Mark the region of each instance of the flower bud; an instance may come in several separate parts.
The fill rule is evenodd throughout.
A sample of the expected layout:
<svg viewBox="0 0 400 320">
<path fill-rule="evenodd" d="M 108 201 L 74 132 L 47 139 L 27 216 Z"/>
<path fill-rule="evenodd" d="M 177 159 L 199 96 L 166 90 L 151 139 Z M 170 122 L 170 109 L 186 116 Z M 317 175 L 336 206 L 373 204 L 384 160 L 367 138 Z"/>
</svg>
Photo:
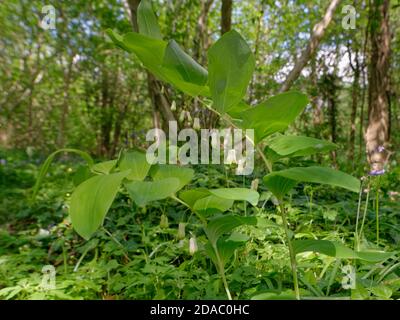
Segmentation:
<svg viewBox="0 0 400 320">
<path fill-rule="evenodd" d="M 180 114 L 179 118 L 179 122 L 183 122 L 185 118 L 186 112 L 183 110 Z"/>
<path fill-rule="evenodd" d="M 186 224 L 182 222 L 180 224 L 179 222 L 178 228 L 178 232 L 177 237 L 180 241 L 181 240 L 185 238 L 185 226 Z"/>
<path fill-rule="evenodd" d="M 186 117 L 189 123 L 190 121 L 191 123 L 192 119 L 191 115 L 189 111 L 186 111 Z"/>
<path fill-rule="evenodd" d="M 169 224 L 168 222 L 168 218 L 164 213 L 161 217 L 160 222 L 160 227 L 163 228 L 168 228 Z"/>
<path fill-rule="evenodd" d="M 259 183 L 259 179 L 254 179 L 251 183 L 251 189 L 257 191 Z"/>
<path fill-rule="evenodd" d="M 198 250 L 197 242 L 195 237 L 191 237 L 189 241 L 189 253 L 192 255 L 194 255 Z"/>
<path fill-rule="evenodd" d="M 195 118 L 194 120 L 193 129 L 198 130 L 200 130 L 201 129 L 200 122 L 199 118 Z"/>
<path fill-rule="evenodd" d="M 176 111 L 176 103 L 174 100 L 171 105 L 171 111 Z"/>
</svg>

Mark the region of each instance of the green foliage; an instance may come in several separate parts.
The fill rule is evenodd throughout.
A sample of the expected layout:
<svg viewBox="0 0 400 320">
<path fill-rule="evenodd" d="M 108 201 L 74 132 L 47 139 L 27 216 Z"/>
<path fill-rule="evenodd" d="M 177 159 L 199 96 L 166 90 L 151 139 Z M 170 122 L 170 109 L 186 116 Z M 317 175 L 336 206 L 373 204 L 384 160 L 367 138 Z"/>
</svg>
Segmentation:
<svg viewBox="0 0 400 320">
<path fill-rule="evenodd" d="M 139 4 L 137 11 L 138 16 L 137 17 L 138 28 L 140 33 L 156 39 L 162 39 L 162 35 L 158 24 L 157 19 L 153 11 L 150 0 L 142 0 Z"/>
<path fill-rule="evenodd" d="M 360 251 L 353 251 L 343 239 L 351 239 L 354 233 L 352 221 L 356 219 L 353 194 L 327 191 L 323 188 L 305 188 L 307 199 L 294 188 L 300 183 L 315 183 L 338 187 L 358 193 L 361 185 L 357 178 L 336 170 L 316 166 L 290 167 L 296 159 L 284 163 L 276 160 L 308 156 L 335 150 L 336 144 L 306 136 L 278 135 L 289 127 L 300 114 L 307 115 L 308 96 L 296 91 L 276 95 L 252 107 L 244 101 L 247 92 L 265 84 L 249 82 L 255 78 L 255 59 L 252 49 L 235 29 L 224 35 L 208 49 L 208 71 L 198 63 L 173 40 L 165 41 L 150 1 L 142 0 L 138 9 L 139 33 L 129 32 L 122 36 L 109 29 L 107 33 L 115 45 L 136 56 L 148 71 L 175 88 L 197 99 L 210 98 L 203 101 L 210 111 L 222 116 L 229 126 L 255 130 L 255 145 L 267 168 L 256 168 L 255 177 L 270 171 L 263 179 L 265 185 L 250 188 L 249 181 L 229 178 L 227 170 L 223 173 L 209 167 L 206 175 L 201 170 L 172 165 L 148 164 L 145 154 L 138 151 L 124 151 L 117 159 L 95 163 L 87 153 L 74 149 L 61 149 L 50 155 L 41 167 L 32 195 L 37 197 L 40 185 L 44 189 L 43 198 L 28 208 L 3 202 L 3 212 L 12 210 L 19 213 L 17 218 L 30 219 L 40 213 L 40 218 L 28 233 L 15 231 L 11 227 L 0 231 L 0 253 L 7 252 L 6 257 L 0 256 L 0 297 L 7 299 L 21 298 L 38 299 L 114 298 L 189 299 L 207 298 L 222 299 L 221 289 L 222 285 L 228 297 L 260 299 L 288 299 L 300 297 L 299 280 L 302 295 L 320 298 L 334 291 L 335 297 L 345 298 L 350 294 L 352 298 L 398 298 L 400 285 L 398 269 L 398 253 L 379 250 L 394 250 L 388 240 L 381 248 L 363 239 Z M 70 172 L 76 187 L 71 196 L 72 185 L 60 186 L 49 177 L 53 188 L 47 188 L 44 182 L 56 153 L 73 152 L 82 156 L 89 165 L 76 169 L 60 169 L 56 180 L 66 172 Z M 340 286 L 341 280 L 338 270 L 340 264 L 356 258 L 361 265 L 357 270 L 360 281 L 350 293 Z M 44 293 L 40 286 L 40 265 L 44 260 L 57 266 L 62 282 L 56 289 Z M 399 243 L 396 228 L 397 217 L 393 214 L 386 217 L 384 231 Z M 325 198 L 325 207 L 318 207 L 313 197 L 320 192 Z M 287 250 L 291 261 L 294 293 L 286 288 L 291 286 Z M 1 190 L 3 194 L 22 198 L 19 190 Z M 182 232 L 177 236 L 177 227 L 182 225 L 189 229 L 190 239 Z M 105 96 L 113 86 L 108 85 L 106 69 L 103 90 Z M 110 67 L 120 79 L 121 66 L 117 64 Z M 200 250 L 187 250 L 194 238 Z M 43 228 L 56 219 L 60 220 L 56 226 Z M 9 274 L 12 269 L 23 269 L 19 274 Z M 287 247 L 278 243 L 286 236 Z M 283 199 L 292 190 L 290 201 Z M 364 217 L 371 215 L 366 205 Z M 104 112 L 103 119 L 114 119 Z M 279 216 L 274 210 L 274 205 L 279 206 Z M 217 273 L 209 262 L 206 258 L 211 258 Z M 77 237 L 72 228 L 87 241 Z M 267 143 L 266 151 L 262 154 L 263 144 Z M 65 217 L 67 210 L 72 224 Z M 102 139 L 113 135 L 106 132 Z M 348 207 L 338 200 L 339 195 Z M 280 171 L 271 171 L 279 166 Z"/>
<path fill-rule="evenodd" d="M 174 178 L 178 179 L 179 184 L 178 185 L 178 189 L 181 189 L 187 184 L 191 181 L 194 175 L 194 170 L 189 168 L 180 167 L 175 165 L 158 165 L 153 168 L 153 169 L 150 174 L 154 180 L 160 180 L 170 178 Z"/>
<path fill-rule="evenodd" d="M 74 149 L 61 149 L 52 153 L 46 160 L 42 166 L 38 175 L 38 177 L 32 191 L 32 199 L 34 199 L 35 198 L 37 194 L 41 184 L 48 171 L 50 166 L 54 159 L 57 154 L 64 152 L 70 152 L 75 153 L 79 155 L 83 158 L 85 159 L 89 166 L 90 167 L 94 166 L 93 165 L 93 160 L 90 156 L 90 155 L 83 151 Z"/>
<path fill-rule="evenodd" d="M 299 92 L 293 91 L 277 95 L 261 103 L 254 107 L 244 111 L 241 114 L 241 119 L 243 119 L 241 126 L 245 128 L 250 128 L 255 130 L 255 138 L 257 142 L 274 133 L 286 130 L 289 126 L 304 109 L 308 103 L 308 99 L 307 96 Z"/>
<path fill-rule="evenodd" d="M 78 186 L 71 197 L 70 208 L 70 212 L 71 220 L 75 230 L 85 239 L 89 239 L 94 232 L 103 224 L 104 218 L 108 211 L 120 187 L 122 180 L 129 174 L 129 170 L 123 172 L 97 176 L 90 178 Z"/>
<path fill-rule="evenodd" d="M 249 47 L 246 42 L 238 32 L 233 30 L 224 34 L 208 51 L 209 73 L 209 85 L 215 109 L 221 113 L 227 113 L 241 101 L 245 94 L 253 73 L 255 66 L 255 59 Z"/>
<path fill-rule="evenodd" d="M 231 200 L 240 200 L 247 201 L 254 206 L 256 206 L 258 202 L 259 198 L 259 194 L 255 191 L 250 189 L 242 188 L 223 188 L 219 189 L 213 189 L 209 190 L 212 194 L 218 197 Z"/>
<path fill-rule="evenodd" d="M 277 154 L 277 158 L 290 157 L 298 157 L 312 155 L 317 153 L 321 153 L 331 151 L 337 148 L 337 146 L 331 142 L 314 138 L 302 136 L 283 135 L 272 138 L 268 142 L 268 148 Z"/>
<path fill-rule="evenodd" d="M 343 188 L 355 192 L 359 192 L 360 186 L 359 180 L 349 175 L 339 171 L 328 168 L 318 167 L 305 167 L 303 168 L 292 168 L 271 173 L 264 177 L 264 182 L 269 189 L 273 192 L 276 197 L 281 198 L 299 182 L 305 182 L 326 184 Z"/>
<path fill-rule="evenodd" d="M 349 248 L 340 243 L 326 240 L 294 240 L 293 243 L 294 251 L 296 254 L 309 251 L 317 252 L 322 253 L 329 256 L 341 259 L 359 259 L 368 261 L 373 262 L 378 262 L 386 259 L 393 255 L 392 253 L 374 251 L 366 252 L 355 252 Z"/>
<path fill-rule="evenodd" d="M 144 180 L 148 173 L 151 167 L 146 158 L 146 154 L 136 151 L 130 151 L 128 152 L 124 152 L 118 164 L 118 166 L 121 171 L 130 170 L 130 174 L 126 178 L 129 180 L 135 180 L 140 181 Z"/>
<path fill-rule="evenodd" d="M 161 180 L 149 181 L 133 181 L 124 184 L 131 197 L 139 206 L 144 206 L 152 201 L 161 200 L 171 196 L 175 194 L 180 188 L 180 180 L 176 178 L 166 178 Z"/>
</svg>

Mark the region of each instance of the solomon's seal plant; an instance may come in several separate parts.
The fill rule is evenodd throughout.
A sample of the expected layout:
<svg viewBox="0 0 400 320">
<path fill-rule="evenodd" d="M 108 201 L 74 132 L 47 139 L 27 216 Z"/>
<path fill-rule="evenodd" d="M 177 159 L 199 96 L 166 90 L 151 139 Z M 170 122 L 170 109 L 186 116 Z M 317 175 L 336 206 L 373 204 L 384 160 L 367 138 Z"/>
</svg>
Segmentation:
<svg viewBox="0 0 400 320">
<path fill-rule="evenodd" d="M 343 188 L 356 193 L 360 191 L 360 181 L 345 173 L 329 168 L 316 166 L 304 167 L 294 167 L 276 171 L 275 164 L 282 159 L 305 156 L 330 151 L 337 147 L 333 143 L 309 137 L 282 134 L 288 127 L 304 110 L 308 103 L 308 96 L 296 91 L 279 94 L 251 107 L 243 100 L 255 68 L 255 58 L 247 43 L 237 31 L 233 30 L 223 35 L 208 51 L 208 71 L 191 57 L 174 40 L 164 41 L 155 16 L 148 1 L 142 0 L 138 9 L 139 33 L 131 32 L 121 35 L 111 29 L 106 31 L 117 47 L 135 55 L 150 72 L 160 79 L 186 94 L 199 98 L 203 105 L 235 128 L 254 130 L 254 147 L 265 168 L 266 175 L 259 181 L 274 195 L 286 237 L 285 242 L 288 249 L 294 288 L 294 297 L 300 300 L 300 294 L 296 255 L 308 251 L 318 252 L 339 259 L 359 259 L 369 261 L 380 261 L 388 257 L 389 253 L 354 251 L 340 243 L 326 240 L 297 240 L 288 220 L 287 194 L 299 183 L 318 183 Z M 251 225 L 261 229 L 268 222 L 261 219 L 258 214 L 263 209 L 258 207 L 260 195 L 257 191 L 258 181 L 253 183 L 253 188 L 187 189 L 194 175 L 194 169 L 175 165 L 149 164 L 144 153 L 137 151 L 123 151 L 117 159 L 95 164 L 88 154 L 78 150 L 64 149 L 56 152 L 70 151 L 78 153 L 87 160 L 90 173 L 72 194 L 69 212 L 74 230 L 88 240 L 101 225 L 117 193 L 123 188 L 138 206 L 145 206 L 150 202 L 171 198 L 185 206 L 197 217 L 208 240 L 202 249 L 213 262 L 221 278 L 228 298 L 233 299 L 225 274 L 225 267 L 237 248 L 248 240 L 248 236 L 232 231 L 243 225 Z M 235 201 L 246 202 L 253 207 L 252 213 L 245 216 L 225 212 L 232 208 Z M 34 190 L 34 196 L 55 154 L 54 152 L 44 163 Z M 189 240 L 189 254 L 195 254 L 200 248 L 194 235 Z M 181 239 L 185 237 L 185 225 L 181 224 L 176 238 Z M 164 227 L 168 226 L 168 217 L 163 213 L 160 225 Z"/>
</svg>

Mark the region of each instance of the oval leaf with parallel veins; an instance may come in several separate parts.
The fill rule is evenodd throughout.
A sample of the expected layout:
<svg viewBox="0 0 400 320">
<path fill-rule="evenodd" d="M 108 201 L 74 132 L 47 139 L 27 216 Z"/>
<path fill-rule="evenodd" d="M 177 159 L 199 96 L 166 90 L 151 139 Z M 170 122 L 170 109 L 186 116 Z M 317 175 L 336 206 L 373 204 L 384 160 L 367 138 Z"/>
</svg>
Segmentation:
<svg viewBox="0 0 400 320">
<path fill-rule="evenodd" d="M 77 233 L 86 239 L 89 239 L 94 232 L 102 225 L 105 217 L 120 187 L 122 180 L 131 172 L 129 171 L 122 172 L 111 174 L 95 176 L 85 181 L 76 188 L 71 197 L 69 213 L 71 218 L 72 224 Z"/>
<path fill-rule="evenodd" d="M 294 187 L 297 183 L 302 182 L 325 184 L 343 188 L 355 192 L 359 192 L 360 186 L 360 181 L 354 177 L 343 172 L 323 167 L 298 167 L 274 172 L 267 175 L 263 179 L 265 184 L 276 197 L 280 199 Z"/>
</svg>

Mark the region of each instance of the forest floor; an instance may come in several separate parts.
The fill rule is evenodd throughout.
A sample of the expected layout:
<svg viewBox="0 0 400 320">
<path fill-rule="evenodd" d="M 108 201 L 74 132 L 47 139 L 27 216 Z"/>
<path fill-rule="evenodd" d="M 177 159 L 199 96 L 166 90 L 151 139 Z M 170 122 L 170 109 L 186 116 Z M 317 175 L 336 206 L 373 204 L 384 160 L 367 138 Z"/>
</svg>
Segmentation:
<svg viewBox="0 0 400 320">
<path fill-rule="evenodd" d="M 169 200 L 155 203 L 144 208 L 136 207 L 126 194 L 120 194 L 114 202 L 102 228 L 88 241 L 79 237 L 72 227 L 68 215 L 69 198 L 74 188 L 74 176 L 81 164 L 69 157 L 53 164 L 40 190 L 38 198 L 33 204 L 27 200 L 43 159 L 29 159 L 23 152 L 2 152 L 0 168 L 0 299 L 226 299 L 222 282 L 211 261 L 204 253 L 205 236 L 198 223 L 183 206 Z M 302 298 L 369 299 L 400 299 L 400 196 L 393 190 L 399 190 L 399 169 L 382 177 L 379 196 L 379 245 L 376 244 L 376 192 L 371 190 L 365 218 L 361 247 L 393 252 L 392 256 L 384 261 L 371 263 L 335 258 L 312 252 L 301 253 L 297 257 Z M 234 299 L 267 299 L 292 297 L 292 281 L 288 256 L 283 231 L 270 225 L 260 228 L 249 226 L 239 227 L 251 239 L 238 250 L 226 267 L 227 280 Z M 288 213 L 291 228 L 299 239 L 324 239 L 342 242 L 350 247 L 354 246 L 354 235 L 359 195 L 331 188 L 300 185 L 291 195 Z M 196 169 L 196 175 L 192 185 L 212 187 L 225 186 L 250 186 L 252 178 L 239 178 L 230 179 L 223 168 L 204 167 Z M 281 223 L 269 192 L 259 185 L 261 199 L 258 212 L 240 202 L 233 207 L 235 213 L 243 215 L 257 214 L 275 223 Z M 55 266 L 55 289 L 43 289 L 44 266 Z M 187 222 L 184 240 L 177 240 L 178 224 L 181 220 Z M 189 238 L 196 236 L 198 251 L 192 256 L 189 251 Z M 345 286 L 351 279 L 351 270 L 355 271 L 356 284 L 350 288 Z M 160 225 L 160 217 L 163 212 L 169 217 L 168 226 Z M 360 213 L 364 214 L 366 193 L 362 195 Z"/>
</svg>

